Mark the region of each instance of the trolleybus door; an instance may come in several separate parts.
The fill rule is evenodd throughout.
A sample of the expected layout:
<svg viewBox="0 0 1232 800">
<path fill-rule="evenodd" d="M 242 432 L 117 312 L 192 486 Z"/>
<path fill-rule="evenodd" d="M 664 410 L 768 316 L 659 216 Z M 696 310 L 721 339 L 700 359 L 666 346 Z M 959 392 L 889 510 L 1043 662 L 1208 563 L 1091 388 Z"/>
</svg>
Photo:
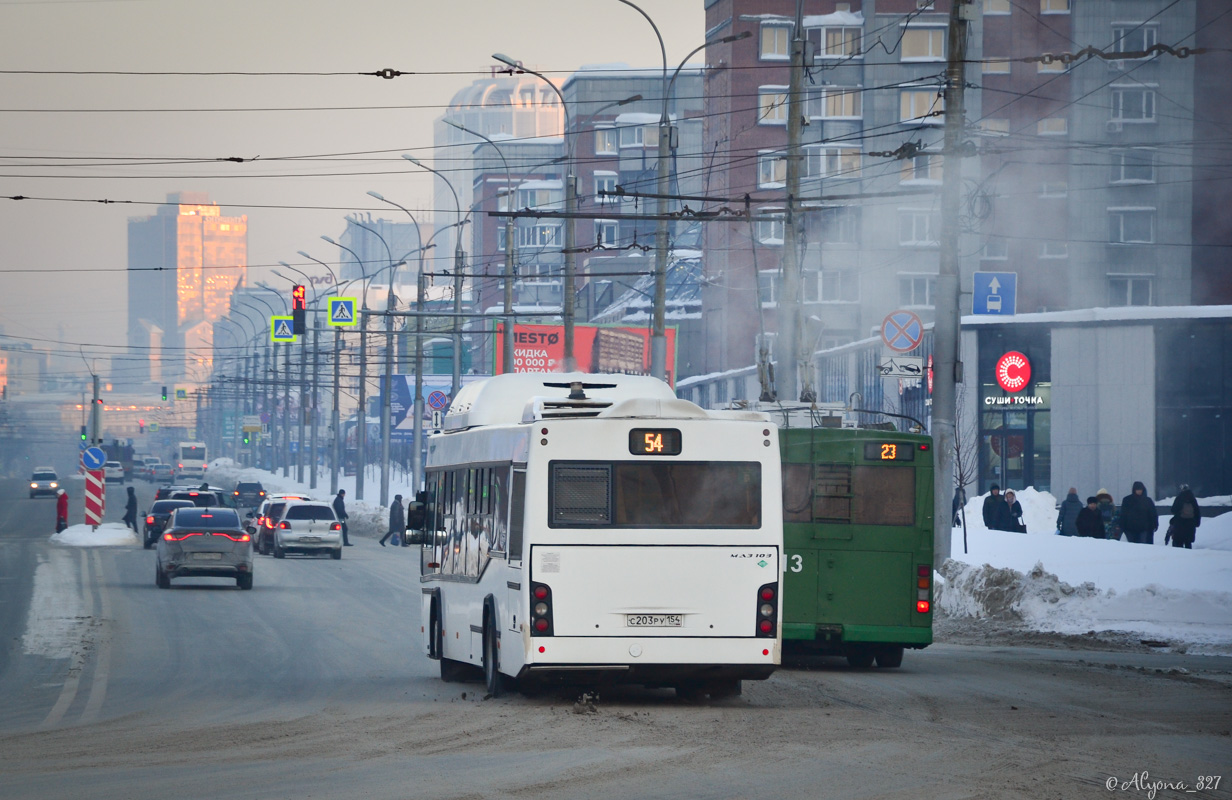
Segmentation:
<svg viewBox="0 0 1232 800">
<path fill-rule="evenodd" d="M 511 630 L 517 631 L 519 623 L 518 618 L 525 574 L 522 568 L 523 563 L 525 515 L 525 493 L 526 471 L 515 467 L 512 473 L 509 500 L 508 540 L 506 545 L 508 570 L 507 589 L 507 606 Z"/>
</svg>

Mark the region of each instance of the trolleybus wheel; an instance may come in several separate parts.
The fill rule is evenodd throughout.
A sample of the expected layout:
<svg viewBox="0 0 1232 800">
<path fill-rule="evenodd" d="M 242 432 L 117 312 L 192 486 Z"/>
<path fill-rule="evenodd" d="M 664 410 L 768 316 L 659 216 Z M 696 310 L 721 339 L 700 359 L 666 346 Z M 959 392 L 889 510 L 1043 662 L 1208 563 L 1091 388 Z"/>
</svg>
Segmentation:
<svg viewBox="0 0 1232 800">
<path fill-rule="evenodd" d="M 904 652 L 904 648 L 895 646 L 890 646 L 878 649 L 875 655 L 876 663 L 879 668 L 896 668 L 901 666 Z"/>
<path fill-rule="evenodd" d="M 484 640 L 483 661 L 485 681 L 487 692 L 493 698 L 502 696 L 505 691 L 505 683 L 504 676 L 499 670 L 499 651 L 496 632 L 494 625 L 490 619 L 484 630 Z"/>
<path fill-rule="evenodd" d="M 864 669 L 871 667 L 874 661 L 874 653 L 869 649 L 861 647 L 851 649 L 846 656 L 849 666 L 853 668 Z"/>
</svg>

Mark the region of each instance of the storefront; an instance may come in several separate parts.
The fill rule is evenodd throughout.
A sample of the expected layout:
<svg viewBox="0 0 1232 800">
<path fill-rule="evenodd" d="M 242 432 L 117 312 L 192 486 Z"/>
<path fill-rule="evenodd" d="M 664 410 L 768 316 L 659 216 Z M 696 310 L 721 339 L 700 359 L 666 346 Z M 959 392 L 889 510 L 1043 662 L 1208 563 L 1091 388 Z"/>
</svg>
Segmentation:
<svg viewBox="0 0 1232 800">
<path fill-rule="evenodd" d="M 1003 488 L 1032 486 L 1047 491 L 1051 485 L 1051 336 L 1047 326 L 1014 325 L 982 328 L 978 333 L 979 346 L 976 373 L 979 385 L 976 442 L 978 446 L 978 487 L 981 494 L 994 482 Z M 960 434 L 969 441 L 958 445 L 969 445 L 972 432 L 969 428 Z"/>
</svg>

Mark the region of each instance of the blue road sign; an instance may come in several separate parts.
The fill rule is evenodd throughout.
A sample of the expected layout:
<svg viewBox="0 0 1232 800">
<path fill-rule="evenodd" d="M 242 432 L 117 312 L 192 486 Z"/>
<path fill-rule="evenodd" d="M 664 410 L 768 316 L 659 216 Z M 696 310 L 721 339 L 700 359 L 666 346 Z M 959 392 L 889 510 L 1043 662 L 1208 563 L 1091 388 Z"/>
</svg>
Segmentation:
<svg viewBox="0 0 1232 800">
<path fill-rule="evenodd" d="M 89 447 L 82 453 L 82 462 L 84 467 L 89 470 L 96 470 L 102 468 L 106 460 L 106 454 L 101 448 L 95 447 Z"/>
<path fill-rule="evenodd" d="M 357 324 L 357 316 L 355 310 L 355 298 L 347 297 L 331 297 L 328 303 L 328 324 L 334 326 L 352 326 Z"/>
<path fill-rule="evenodd" d="M 975 272 L 974 277 L 972 314 L 1013 316 L 1016 312 L 1016 284 L 1017 274 L 1013 272 Z"/>
<path fill-rule="evenodd" d="M 440 391 L 434 391 L 427 397 L 427 402 L 432 409 L 441 410 L 445 408 L 448 403 L 448 399 L 447 395 Z"/>
<path fill-rule="evenodd" d="M 903 353 L 910 352 L 919 346 L 923 338 L 924 328 L 922 321 L 915 313 L 905 310 L 897 310 L 886 316 L 881 327 L 881 337 L 885 345 L 896 352 Z"/>
<path fill-rule="evenodd" d="M 293 332 L 293 324 L 292 317 L 288 316 L 275 316 L 271 318 L 271 340 L 274 342 L 294 342 L 296 338 Z"/>
</svg>

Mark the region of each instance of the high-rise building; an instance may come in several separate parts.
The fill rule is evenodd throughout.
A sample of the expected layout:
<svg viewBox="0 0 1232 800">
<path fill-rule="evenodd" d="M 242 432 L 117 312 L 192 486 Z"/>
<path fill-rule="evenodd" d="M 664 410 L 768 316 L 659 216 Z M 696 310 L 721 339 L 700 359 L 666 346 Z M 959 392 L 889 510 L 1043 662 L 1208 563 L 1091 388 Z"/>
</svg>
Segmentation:
<svg viewBox="0 0 1232 800">
<path fill-rule="evenodd" d="M 129 219 L 128 244 L 128 326 L 130 347 L 149 353 L 149 361 L 138 359 L 133 366 L 143 365 L 133 381 L 198 379 L 209 372 L 209 327 L 227 313 L 232 290 L 245 284 L 247 265 L 247 216 L 225 216 L 204 192 L 169 193 L 166 203 L 154 215 Z"/>
</svg>

